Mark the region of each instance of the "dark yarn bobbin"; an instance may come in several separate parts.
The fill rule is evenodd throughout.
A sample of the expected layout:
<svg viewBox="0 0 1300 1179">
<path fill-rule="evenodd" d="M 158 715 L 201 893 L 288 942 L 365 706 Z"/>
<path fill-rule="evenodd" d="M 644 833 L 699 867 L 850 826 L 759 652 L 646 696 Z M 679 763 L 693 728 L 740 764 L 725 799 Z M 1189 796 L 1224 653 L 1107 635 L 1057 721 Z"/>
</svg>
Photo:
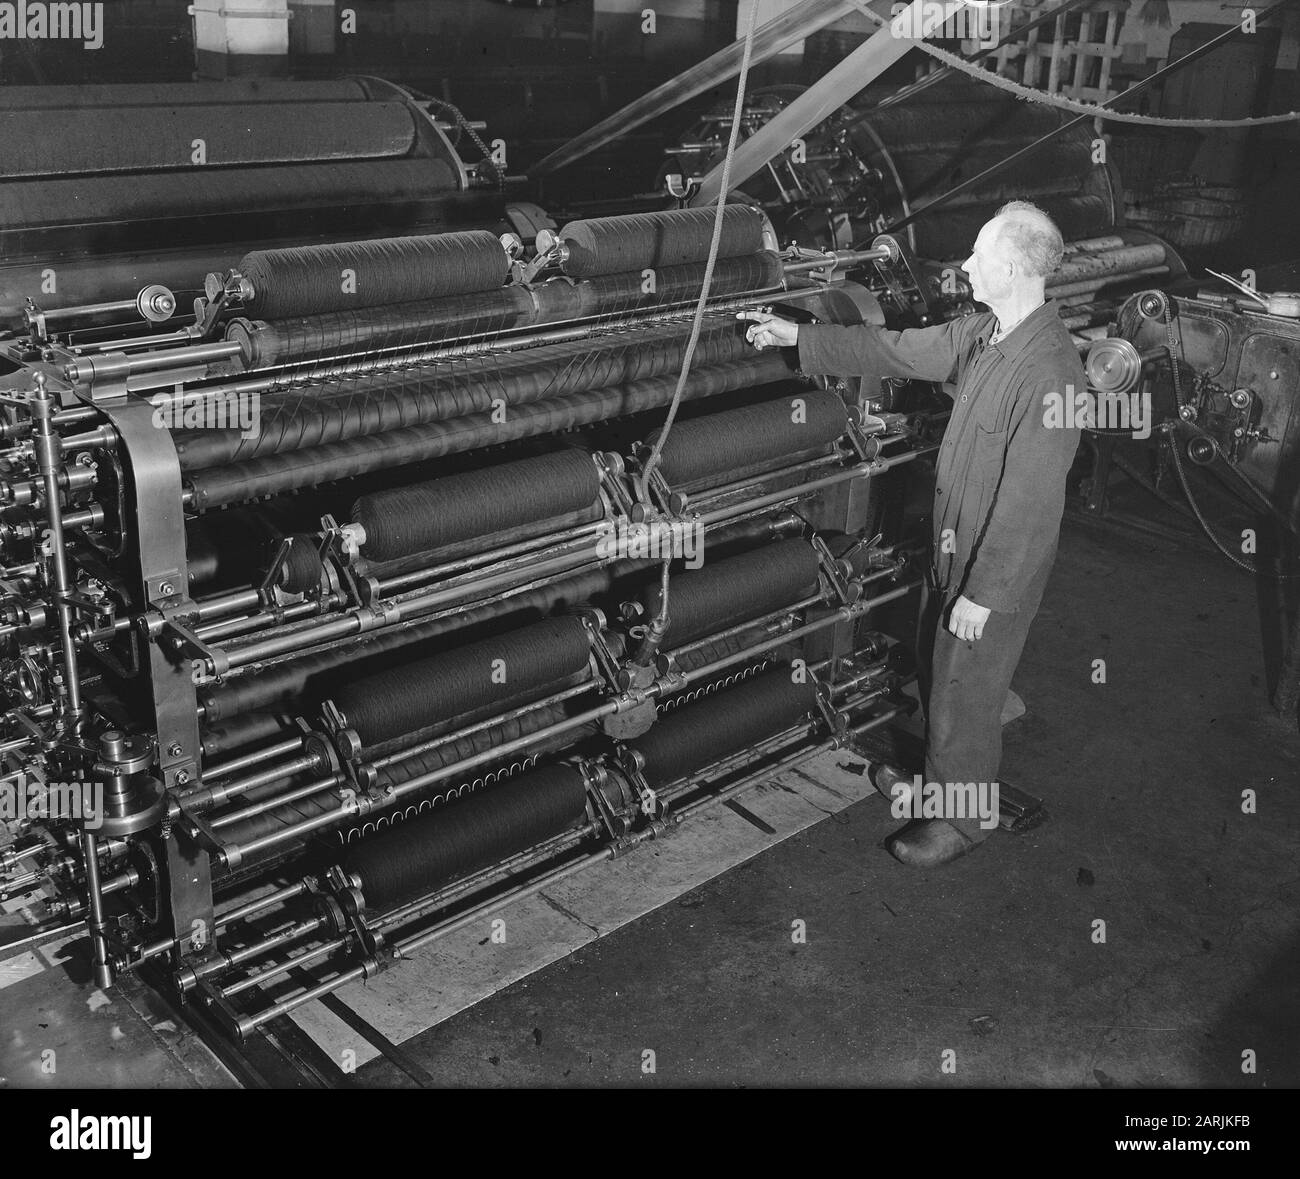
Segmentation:
<svg viewBox="0 0 1300 1179">
<path fill-rule="evenodd" d="M 502 783 L 392 828 L 383 835 L 354 844 L 348 851 L 344 867 L 360 877 L 367 908 L 378 912 L 531 847 L 574 826 L 585 813 L 585 791 L 581 774 L 570 766 L 546 767 Z"/>
<path fill-rule="evenodd" d="M 255 293 L 245 306 L 252 315 L 268 319 L 322 313 L 490 290 L 503 284 L 508 272 L 508 259 L 498 239 L 487 230 L 335 243 L 249 252 L 240 262 L 239 271 L 251 282 Z M 344 270 L 354 273 L 354 282 L 344 282 Z"/>
<path fill-rule="evenodd" d="M 351 728 L 355 729 L 365 745 L 372 745 L 526 693 L 541 690 L 581 671 L 588 663 L 590 648 L 587 630 L 577 618 L 552 619 L 464 646 L 433 658 L 421 660 L 345 684 L 333 692 L 333 699 Z"/>
<path fill-rule="evenodd" d="M 361 552 L 370 560 L 387 561 L 590 507 L 599 495 L 599 477 L 589 453 L 567 451 L 363 496 L 353 506 L 352 519 L 363 526 L 367 536 Z"/>
<path fill-rule="evenodd" d="M 661 716 L 647 734 L 628 743 L 645 757 L 644 775 L 652 786 L 662 786 L 682 778 L 711 763 L 753 745 L 793 725 L 814 707 L 815 690 L 811 682 L 794 683 L 790 667 L 780 667 L 732 688 Z"/>
<path fill-rule="evenodd" d="M 560 233 L 570 252 L 561 269 L 571 277 L 586 277 L 705 261 L 709 254 L 715 215 L 713 208 L 676 210 L 569 222 Z M 727 258 L 756 253 L 763 248 L 763 214 L 748 205 L 727 205 L 723 215 L 723 225 L 718 258 Z"/>
<path fill-rule="evenodd" d="M 675 424 L 663 449 L 659 469 L 665 479 L 672 485 L 689 483 L 735 469 L 821 448 L 845 433 L 849 417 L 844 402 L 836 395 L 819 389 L 810 391 Z M 652 445 L 660 434 L 656 430 L 646 441 Z"/>
</svg>

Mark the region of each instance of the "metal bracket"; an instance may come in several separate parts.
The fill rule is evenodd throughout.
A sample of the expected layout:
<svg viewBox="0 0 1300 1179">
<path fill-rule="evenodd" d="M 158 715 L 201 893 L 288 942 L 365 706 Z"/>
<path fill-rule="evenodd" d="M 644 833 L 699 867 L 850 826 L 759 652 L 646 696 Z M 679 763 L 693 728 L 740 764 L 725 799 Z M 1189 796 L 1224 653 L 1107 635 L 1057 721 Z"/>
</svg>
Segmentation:
<svg viewBox="0 0 1300 1179">
<path fill-rule="evenodd" d="M 194 604 L 188 597 L 188 575 L 179 459 L 169 432 L 154 425 L 152 404 L 132 394 L 103 404 L 97 394 L 81 393 L 82 399 L 100 410 L 111 421 L 125 452 L 138 517 L 143 523 L 136 538 L 137 566 L 142 596 L 152 613 L 145 636 L 161 776 L 168 789 L 196 781 L 200 750 L 197 693 L 189 664 L 173 659 L 172 651 L 158 641 L 168 622 L 179 621 L 194 613 Z"/>
</svg>

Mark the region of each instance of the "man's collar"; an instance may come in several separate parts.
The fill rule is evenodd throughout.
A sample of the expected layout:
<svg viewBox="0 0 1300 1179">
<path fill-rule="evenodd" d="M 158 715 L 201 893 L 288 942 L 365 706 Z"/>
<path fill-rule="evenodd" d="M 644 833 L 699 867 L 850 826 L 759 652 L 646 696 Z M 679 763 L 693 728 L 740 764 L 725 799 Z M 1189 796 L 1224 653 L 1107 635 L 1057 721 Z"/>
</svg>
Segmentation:
<svg viewBox="0 0 1300 1179">
<path fill-rule="evenodd" d="M 1009 333 L 993 346 L 1009 358 L 1019 354 L 1041 330 L 1054 321 L 1059 323 L 1059 311 L 1055 300 L 1048 296 L 1045 302 L 1018 323 Z"/>
</svg>

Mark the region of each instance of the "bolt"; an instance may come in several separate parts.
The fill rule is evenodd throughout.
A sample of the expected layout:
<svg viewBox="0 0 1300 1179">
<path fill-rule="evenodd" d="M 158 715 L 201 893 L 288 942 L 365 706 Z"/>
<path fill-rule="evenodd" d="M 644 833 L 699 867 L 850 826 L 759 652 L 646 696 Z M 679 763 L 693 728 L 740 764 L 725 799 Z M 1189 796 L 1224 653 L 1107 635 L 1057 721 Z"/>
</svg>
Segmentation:
<svg viewBox="0 0 1300 1179">
<path fill-rule="evenodd" d="M 174 585 L 169 581 L 164 581 L 159 586 L 159 592 L 161 596 L 171 596 L 174 592 Z"/>
<path fill-rule="evenodd" d="M 174 742 L 168 747 L 168 752 L 171 757 L 179 757 L 183 753 L 183 749 L 180 743 Z"/>
<path fill-rule="evenodd" d="M 190 778 L 188 771 L 182 769 L 176 773 L 175 780 L 177 785 L 183 786 L 189 782 Z"/>
</svg>

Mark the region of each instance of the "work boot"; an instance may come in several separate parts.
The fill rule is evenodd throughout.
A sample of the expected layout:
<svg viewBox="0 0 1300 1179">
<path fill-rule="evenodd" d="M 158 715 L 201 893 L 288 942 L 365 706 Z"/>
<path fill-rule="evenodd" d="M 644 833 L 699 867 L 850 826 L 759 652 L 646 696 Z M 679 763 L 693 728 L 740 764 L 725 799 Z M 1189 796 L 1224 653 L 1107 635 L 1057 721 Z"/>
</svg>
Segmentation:
<svg viewBox="0 0 1300 1179">
<path fill-rule="evenodd" d="M 947 819 L 930 818 L 913 820 L 885 839 L 886 850 L 900 862 L 914 867 L 929 868 L 944 865 L 974 850 L 984 840 L 973 838 Z"/>
</svg>

